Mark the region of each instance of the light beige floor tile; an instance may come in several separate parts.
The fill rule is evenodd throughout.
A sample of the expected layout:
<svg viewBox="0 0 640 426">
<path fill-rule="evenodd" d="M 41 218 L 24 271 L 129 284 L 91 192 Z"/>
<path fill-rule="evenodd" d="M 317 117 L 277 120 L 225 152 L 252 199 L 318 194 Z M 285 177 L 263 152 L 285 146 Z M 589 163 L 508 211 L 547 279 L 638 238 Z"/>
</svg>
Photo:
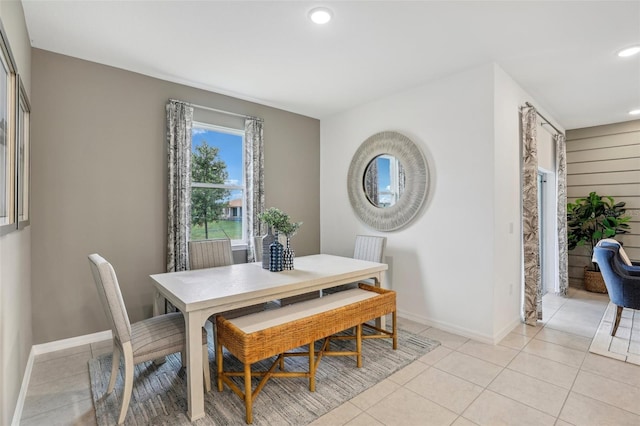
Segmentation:
<svg viewBox="0 0 640 426">
<path fill-rule="evenodd" d="M 439 369 L 471 382 L 480 386 L 485 387 L 499 374 L 502 368 L 496 365 L 462 353 L 457 352 L 453 352 L 435 364 L 434 366 Z"/>
<path fill-rule="evenodd" d="M 537 409 L 555 417 L 559 414 L 569 391 L 565 389 L 523 374 L 510 370 L 506 369 L 489 385 L 488 389 L 507 397 Z"/>
<path fill-rule="evenodd" d="M 422 373 L 405 385 L 405 388 L 409 389 L 426 398 L 460 415 L 483 390 L 483 388 L 472 383 L 435 368 L 431 368 Z"/>
<path fill-rule="evenodd" d="M 603 425 L 620 426 L 636 426 L 640 424 L 640 416 L 634 414 L 588 397 L 579 394 L 571 391 L 560 415 L 560 419 L 568 422 L 574 425 L 585 426 L 599 426 Z"/>
<path fill-rule="evenodd" d="M 601 316 L 600 314 L 600 318 L 595 317 L 578 317 L 576 314 L 560 311 L 555 314 L 553 318 L 548 321 L 545 326 L 546 327 L 572 334 L 574 334 L 589 338 L 593 338 L 600 322 Z"/>
<path fill-rule="evenodd" d="M 387 426 L 426 425 L 450 425 L 458 416 L 454 413 L 428 400 L 405 388 L 400 388 L 366 411 L 371 416 L 382 423 Z"/>
<path fill-rule="evenodd" d="M 577 367 L 573 367 L 554 361 L 524 352 L 520 352 L 514 359 L 507 368 L 567 389 L 571 388 L 579 371 Z"/>
<path fill-rule="evenodd" d="M 487 425 L 491 426 L 498 425 L 539 426 L 547 425 L 552 426 L 555 422 L 556 418 L 523 404 L 495 393 L 487 390 L 480 395 L 463 414 L 464 417 L 480 425 Z"/>
<path fill-rule="evenodd" d="M 59 380 L 65 377 L 74 375 L 85 374 L 88 381 L 88 362 L 91 357 L 90 351 L 59 358 L 57 358 L 41 362 L 37 361 L 34 364 L 29 384 L 35 386 L 48 382 Z"/>
<path fill-rule="evenodd" d="M 400 385 L 403 385 L 418 375 L 430 366 L 420 362 L 412 362 L 407 366 L 388 377 L 388 379 Z"/>
<path fill-rule="evenodd" d="M 363 412 L 361 410 L 350 402 L 347 402 L 320 417 L 310 424 L 310 426 L 341 426 L 350 421 Z"/>
<path fill-rule="evenodd" d="M 471 340 L 470 340 L 457 349 L 457 351 L 498 365 L 503 367 L 507 366 L 518 353 L 516 350 L 498 345 L 490 345 Z"/>
<path fill-rule="evenodd" d="M 545 326 L 535 337 L 535 339 L 557 344 L 563 346 L 573 349 L 579 350 L 584 352 L 588 351 L 589 347 L 591 343 L 591 339 L 579 335 L 571 334 L 561 331 L 546 327 Z"/>
<path fill-rule="evenodd" d="M 20 426 L 67 426 L 71 425 L 78 426 L 90 426 L 97 425 L 96 417 L 91 398 L 81 400 L 71 404 L 59 407 L 55 409 L 21 421 Z"/>
<path fill-rule="evenodd" d="M 450 354 L 454 350 L 441 345 L 436 348 L 417 360 L 428 365 L 433 365 L 441 359 Z"/>
<path fill-rule="evenodd" d="M 577 426 L 565 421 L 558 419 L 557 418 L 555 425 L 556 426 Z"/>
<path fill-rule="evenodd" d="M 345 425 L 350 426 L 384 426 L 384 424 L 378 421 L 370 415 L 366 413 L 361 413 Z"/>
<path fill-rule="evenodd" d="M 521 334 L 530 337 L 534 337 L 542 328 L 542 326 L 530 326 L 523 323 L 516 325 L 511 332 L 514 333 Z"/>
<path fill-rule="evenodd" d="M 63 406 L 77 403 L 82 400 L 91 398 L 90 386 L 88 377 L 81 373 L 80 375 L 68 376 L 55 381 L 43 383 L 39 385 L 29 386 L 22 413 L 22 418 L 26 419 Z"/>
<path fill-rule="evenodd" d="M 634 413 L 640 415 L 640 388 L 626 384 L 585 371 L 580 371 L 573 386 L 572 391 L 606 403 L 608 404 Z"/>
<path fill-rule="evenodd" d="M 388 379 L 385 379 L 353 398 L 352 398 L 350 402 L 360 409 L 364 411 L 384 398 L 398 389 L 401 386 Z"/>
<path fill-rule="evenodd" d="M 522 351 L 529 353 L 575 367 L 580 367 L 586 354 L 584 352 L 558 345 L 553 343 L 549 343 L 541 340 L 533 339 Z"/>
<path fill-rule="evenodd" d="M 397 320 L 397 327 L 407 331 L 411 333 L 418 334 L 422 333 L 430 328 L 430 326 L 406 319 L 398 317 Z M 391 320 L 387 320 L 387 324 L 391 324 Z"/>
<path fill-rule="evenodd" d="M 88 357 L 87 362 L 91 357 L 91 351 L 90 344 L 83 345 L 74 347 L 61 350 L 45 353 L 35 356 L 34 362 L 37 363 L 44 362 L 67 357 L 75 355 L 79 355 L 83 354 Z"/>
<path fill-rule="evenodd" d="M 587 371 L 625 383 L 633 386 L 640 387 L 640 367 L 636 365 L 589 353 L 586 356 L 581 369 Z"/>
<path fill-rule="evenodd" d="M 468 339 L 464 337 L 443 331 L 439 329 L 435 328 L 431 328 L 419 334 L 420 335 L 431 338 L 441 343 L 441 345 L 447 347 L 451 349 L 456 349 L 466 342 Z"/>
<path fill-rule="evenodd" d="M 452 425 L 453 426 L 476 426 L 477 424 L 461 416 L 460 415 Z"/>
<path fill-rule="evenodd" d="M 500 341 L 499 345 L 507 347 L 518 350 L 521 350 L 533 337 L 513 332 L 511 332 Z"/>
</svg>

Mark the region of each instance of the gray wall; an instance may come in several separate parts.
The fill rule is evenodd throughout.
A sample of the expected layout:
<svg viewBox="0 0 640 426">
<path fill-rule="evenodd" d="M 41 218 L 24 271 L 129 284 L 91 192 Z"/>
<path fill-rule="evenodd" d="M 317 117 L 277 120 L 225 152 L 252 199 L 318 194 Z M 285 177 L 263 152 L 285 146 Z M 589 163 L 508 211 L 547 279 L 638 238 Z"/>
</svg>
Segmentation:
<svg viewBox="0 0 640 426">
<path fill-rule="evenodd" d="M 320 129 L 318 120 L 249 102 L 33 48 L 32 147 L 33 193 L 32 212 L 32 295 L 34 344 L 87 334 L 108 329 L 108 324 L 99 302 L 89 269 L 87 255 L 96 251 L 111 261 L 117 272 L 130 319 L 136 321 L 151 315 L 152 285 L 147 275 L 165 271 L 167 170 L 166 166 L 165 105 L 170 97 L 220 109 L 262 117 L 265 121 L 265 183 L 266 205 L 279 207 L 304 224 L 294 240 L 296 255 L 319 253 L 320 244 L 319 205 Z"/>
<path fill-rule="evenodd" d="M 9 425 L 13 416 L 32 344 L 31 302 L 31 279 L 30 275 L 31 261 L 31 226 L 0 237 L 0 425 Z M 8 39 L 19 72 L 28 95 L 31 95 L 31 50 L 21 2 L 0 1 L 0 18 Z"/>
<path fill-rule="evenodd" d="M 577 198 L 586 197 L 591 191 L 595 191 L 600 195 L 612 196 L 616 202 L 622 201 L 626 202 L 627 213 L 632 216 L 630 233 L 616 237 L 623 242 L 626 252 L 632 260 L 640 261 L 640 120 L 567 131 L 567 181 L 568 201 L 573 202 Z M 583 248 L 578 248 L 569 253 L 569 270 L 570 284 L 577 287 L 583 287 L 583 268 L 590 263 L 588 252 Z"/>
</svg>

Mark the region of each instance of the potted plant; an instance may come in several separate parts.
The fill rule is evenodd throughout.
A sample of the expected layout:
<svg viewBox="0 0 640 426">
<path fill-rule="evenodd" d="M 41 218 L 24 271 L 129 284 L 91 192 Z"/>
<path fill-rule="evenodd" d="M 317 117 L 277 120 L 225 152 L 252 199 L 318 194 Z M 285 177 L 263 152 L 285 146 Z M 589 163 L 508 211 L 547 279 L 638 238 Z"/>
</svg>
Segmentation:
<svg viewBox="0 0 640 426">
<path fill-rule="evenodd" d="M 587 247 L 591 259 L 593 255 L 593 250 L 598 241 L 604 238 L 613 238 L 617 235 L 627 233 L 629 228 L 628 221 L 632 218 L 625 213 L 625 202 L 616 203 L 612 197 L 599 195 L 595 192 L 591 192 L 588 197 L 578 199 L 573 203 L 568 203 L 567 210 L 568 249 L 572 250 L 581 246 Z M 606 293 L 606 288 L 597 264 L 592 262 L 590 266 L 586 266 L 584 280 L 586 290 L 597 292 Z"/>
</svg>

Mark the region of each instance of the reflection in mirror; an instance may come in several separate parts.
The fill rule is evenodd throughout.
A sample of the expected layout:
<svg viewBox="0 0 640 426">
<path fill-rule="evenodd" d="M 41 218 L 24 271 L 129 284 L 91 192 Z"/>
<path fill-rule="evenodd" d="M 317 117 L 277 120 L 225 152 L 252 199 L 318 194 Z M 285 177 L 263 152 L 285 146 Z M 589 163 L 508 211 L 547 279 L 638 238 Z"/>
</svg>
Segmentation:
<svg viewBox="0 0 640 426">
<path fill-rule="evenodd" d="M 401 197 L 405 187 L 405 174 L 403 166 L 396 157 L 388 154 L 382 154 L 370 161 L 366 168 L 363 180 L 363 185 L 364 191 L 368 200 L 372 205 L 382 208 L 389 207 L 395 205 Z"/>
</svg>

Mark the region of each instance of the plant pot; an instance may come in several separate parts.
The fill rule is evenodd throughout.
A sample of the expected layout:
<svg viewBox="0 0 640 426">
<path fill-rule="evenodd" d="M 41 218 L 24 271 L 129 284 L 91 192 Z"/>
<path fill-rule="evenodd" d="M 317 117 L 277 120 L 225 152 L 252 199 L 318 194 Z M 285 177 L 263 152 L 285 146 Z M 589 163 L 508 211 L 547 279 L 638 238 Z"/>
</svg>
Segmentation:
<svg viewBox="0 0 640 426">
<path fill-rule="evenodd" d="M 589 270 L 587 266 L 585 266 L 584 271 L 584 284 L 585 290 L 592 292 L 601 293 L 607 293 L 606 285 L 605 284 L 601 272 Z"/>
</svg>

